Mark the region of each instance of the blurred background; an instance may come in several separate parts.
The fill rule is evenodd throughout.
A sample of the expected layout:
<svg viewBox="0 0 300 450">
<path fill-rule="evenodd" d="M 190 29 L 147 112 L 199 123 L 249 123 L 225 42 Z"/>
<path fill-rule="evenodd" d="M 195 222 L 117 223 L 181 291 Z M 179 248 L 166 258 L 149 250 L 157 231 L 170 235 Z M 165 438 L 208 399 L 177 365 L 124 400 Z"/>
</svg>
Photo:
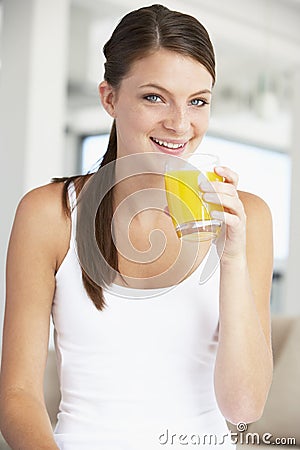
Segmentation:
<svg viewBox="0 0 300 450">
<path fill-rule="evenodd" d="M 0 291 L 1 298 L 0 319 L 2 325 L 4 301 L 4 269 L 8 239 L 17 203 L 25 192 L 50 181 L 51 177 L 64 176 L 88 171 L 104 152 L 111 123 L 110 118 L 104 113 L 98 98 L 97 87 L 103 76 L 103 61 L 102 48 L 120 18 L 128 11 L 154 2 L 135 0 L 0 0 L 0 152 L 1 182 Z M 207 27 L 215 47 L 217 62 L 217 82 L 214 90 L 210 128 L 201 148 L 220 155 L 221 162 L 230 166 L 240 174 L 240 189 L 256 193 L 266 200 L 272 211 L 274 226 L 275 259 L 271 305 L 273 316 L 300 316 L 300 304 L 298 290 L 300 242 L 299 230 L 300 210 L 300 184 L 297 179 L 300 168 L 300 0 L 163 0 L 163 5 L 194 15 Z"/>
</svg>

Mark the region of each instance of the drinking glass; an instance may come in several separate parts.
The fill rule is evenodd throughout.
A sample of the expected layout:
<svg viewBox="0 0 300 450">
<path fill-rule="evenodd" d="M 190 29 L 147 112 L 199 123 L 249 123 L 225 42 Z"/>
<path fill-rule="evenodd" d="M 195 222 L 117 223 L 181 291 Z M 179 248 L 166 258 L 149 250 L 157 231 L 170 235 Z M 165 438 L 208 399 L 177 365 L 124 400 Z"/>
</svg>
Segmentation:
<svg viewBox="0 0 300 450">
<path fill-rule="evenodd" d="M 215 210 L 219 211 L 223 211 L 222 205 L 205 202 L 199 186 L 201 182 L 223 181 L 223 177 L 217 175 L 214 171 L 214 167 L 219 165 L 219 159 L 217 155 L 198 153 L 184 157 L 171 157 L 167 162 L 164 176 L 167 201 L 169 212 L 173 222 L 178 237 L 184 239 L 194 241 L 201 241 L 214 240 L 218 235 L 220 231 L 222 222 L 211 217 L 211 211 Z"/>
</svg>

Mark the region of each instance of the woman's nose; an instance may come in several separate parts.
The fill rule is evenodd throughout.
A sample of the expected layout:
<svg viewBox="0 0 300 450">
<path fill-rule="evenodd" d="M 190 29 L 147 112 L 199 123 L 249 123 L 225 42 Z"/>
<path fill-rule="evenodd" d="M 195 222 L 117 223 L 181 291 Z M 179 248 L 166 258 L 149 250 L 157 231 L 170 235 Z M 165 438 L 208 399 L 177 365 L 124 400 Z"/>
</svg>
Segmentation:
<svg viewBox="0 0 300 450">
<path fill-rule="evenodd" d="M 186 133 L 189 130 L 190 124 L 189 116 L 187 111 L 185 107 L 173 107 L 172 109 L 168 111 L 164 121 L 164 125 L 168 130 L 172 130 L 174 133 L 182 135 Z"/>
</svg>

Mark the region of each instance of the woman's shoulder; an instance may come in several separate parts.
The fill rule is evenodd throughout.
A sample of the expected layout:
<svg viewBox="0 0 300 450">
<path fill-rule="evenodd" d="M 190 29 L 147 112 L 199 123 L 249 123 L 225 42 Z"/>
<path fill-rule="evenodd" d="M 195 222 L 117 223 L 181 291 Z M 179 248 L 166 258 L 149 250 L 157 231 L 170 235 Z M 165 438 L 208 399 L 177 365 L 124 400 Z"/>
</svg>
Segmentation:
<svg viewBox="0 0 300 450">
<path fill-rule="evenodd" d="M 71 229 L 71 224 L 70 215 L 66 209 L 65 204 L 69 209 L 66 187 L 67 186 L 65 181 L 50 183 L 33 189 L 26 193 L 21 199 L 18 205 L 15 217 L 12 236 L 25 246 L 37 246 L 43 253 L 45 258 L 49 257 L 53 264 L 54 269 L 57 270 L 69 248 Z M 23 240 L 17 239 L 21 235 L 23 236 Z"/>
<path fill-rule="evenodd" d="M 273 228 L 272 221 L 272 216 L 271 211 L 266 201 L 257 195 L 248 192 L 242 191 L 238 191 L 239 197 L 243 204 L 243 205 L 247 219 L 247 225 L 248 233 L 251 229 L 257 237 L 257 233 L 262 235 L 264 232 L 271 233 Z"/>
<path fill-rule="evenodd" d="M 76 176 L 61 178 L 54 178 L 52 182 L 33 189 L 26 193 L 21 199 L 19 203 L 18 208 L 30 213 L 34 212 L 34 216 L 43 215 L 44 217 L 63 218 L 64 216 L 68 216 L 69 206 L 68 186 L 72 183 L 74 183 L 77 195 L 91 175 L 81 175 Z"/>
<path fill-rule="evenodd" d="M 21 214 L 25 216 L 30 215 L 31 219 L 37 218 L 42 218 L 49 219 L 61 216 L 63 210 L 63 206 L 62 202 L 64 187 L 64 182 L 58 182 L 54 183 L 50 183 L 33 189 L 27 192 L 21 199 L 18 205 L 17 214 Z"/>
<path fill-rule="evenodd" d="M 57 268 L 63 259 L 69 247 L 71 228 L 71 221 L 68 191 L 68 187 L 73 181 L 77 196 L 80 191 L 89 177 L 85 176 L 75 176 L 70 178 L 54 179 L 54 182 L 35 188 L 26 193 L 21 199 L 18 205 L 15 217 L 14 228 L 24 232 L 27 240 L 34 239 L 35 242 L 39 242 L 45 252 L 47 251 L 55 257 Z"/>
<path fill-rule="evenodd" d="M 244 208 L 246 212 L 259 213 L 259 214 L 263 213 L 267 215 L 271 215 L 270 209 L 266 201 L 259 196 L 255 194 L 249 192 L 243 191 L 238 191 L 238 193 L 239 197 L 243 204 Z"/>
</svg>

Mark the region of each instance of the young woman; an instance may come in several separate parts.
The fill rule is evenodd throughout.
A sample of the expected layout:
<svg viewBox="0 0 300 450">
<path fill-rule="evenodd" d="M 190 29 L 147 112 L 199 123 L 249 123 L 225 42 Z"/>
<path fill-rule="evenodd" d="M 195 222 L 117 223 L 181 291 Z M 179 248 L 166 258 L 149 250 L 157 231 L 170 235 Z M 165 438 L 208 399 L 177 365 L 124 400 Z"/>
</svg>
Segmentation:
<svg viewBox="0 0 300 450">
<path fill-rule="evenodd" d="M 162 208 L 149 208 L 144 204 L 149 188 L 151 200 L 155 192 L 164 190 L 162 177 L 138 170 L 140 159 L 153 167 L 164 156 L 192 154 L 200 143 L 208 127 L 211 98 L 215 77 L 214 52 L 207 32 L 195 18 L 154 4 L 129 13 L 121 20 L 103 49 L 106 59 L 104 81 L 98 86 L 104 110 L 114 119 L 108 148 L 97 173 L 68 179 L 38 188 L 25 195 L 18 207 L 9 245 L 7 265 L 7 291 L 1 381 L 1 430 L 12 449 L 123 450 L 212 446 L 232 447 L 225 419 L 235 424 L 256 421 L 262 414 L 272 377 L 269 303 L 272 267 L 272 227 L 269 209 L 259 197 L 237 190 L 238 176 L 227 167 L 219 167 L 214 170 L 225 180 L 201 187 L 207 201 L 224 204 L 223 249 L 219 266 L 205 284 L 199 284 L 199 275 L 211 246 L 210 242 L 194 246 L 178 239 L 170 217 Z M 51 313 L 55 328 L 55 340 L 62 397 L 57 426 L 53 434 L 43 398 L 43 379 L 48 347 L 49 321 Z"/>
</svg>

